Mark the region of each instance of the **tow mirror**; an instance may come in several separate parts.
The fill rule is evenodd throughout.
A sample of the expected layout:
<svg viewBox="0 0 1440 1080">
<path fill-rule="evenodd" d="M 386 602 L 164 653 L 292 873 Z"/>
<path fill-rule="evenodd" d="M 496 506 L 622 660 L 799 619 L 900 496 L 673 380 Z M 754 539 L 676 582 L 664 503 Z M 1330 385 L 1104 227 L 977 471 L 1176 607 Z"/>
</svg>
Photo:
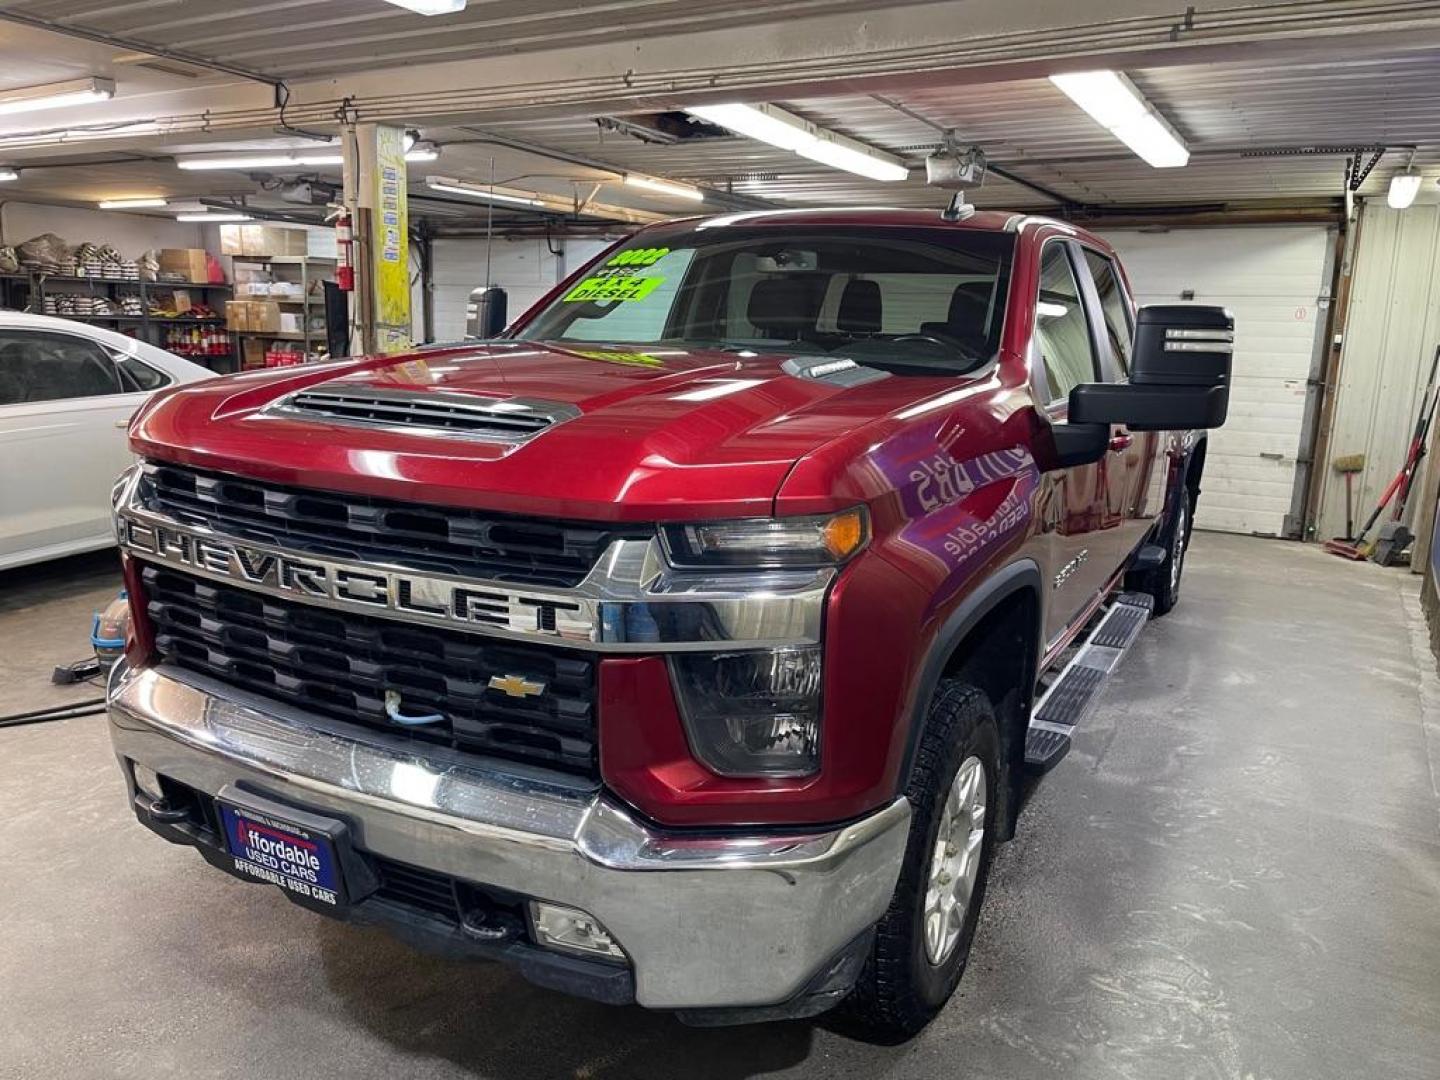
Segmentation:
<svg viewBox="0 0 1440 1080">
<path fill-rule="evenodd" d="M 1070 425 L 1099 425 L 1122 424 L 1133 431 L 1208 429 L 1222 426 L 1227 416 L 1234 331 L 1233 316 L 1225 308 L 1193 305 L 1149 305 L 1139 308 L 1129 384 L 1081 384 L 1070 392 L 1068 418 Z"/>
<path fill-rule="evenodd" d="M 467 301 L 467 337 L 482 340 L 488 340 L 498 337 L 507 324 L 507 295 L 505 290 L 497 285 L 472 290 Z"/>
</svg>

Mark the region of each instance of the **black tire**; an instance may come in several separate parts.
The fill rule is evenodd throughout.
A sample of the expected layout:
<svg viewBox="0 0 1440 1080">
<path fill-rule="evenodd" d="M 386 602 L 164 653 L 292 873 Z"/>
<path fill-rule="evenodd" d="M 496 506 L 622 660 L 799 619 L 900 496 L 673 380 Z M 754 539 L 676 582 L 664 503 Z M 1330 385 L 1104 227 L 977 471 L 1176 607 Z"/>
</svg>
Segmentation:
<svg viewBox="0 0 1440 1080">
<path fill-rule="evenodd" d="M 909 838 L 896 890 L 885 916 L 878 925 L 874 946 L 855 988 L 836 1014 L 837 1023 L 847 1033 L 870 1042 L 893 1044 L 912 1037 L 935 1016 L 951 996 L 964 972 L 984 895 L 996 837 L 999 803 L 1005 789 L 999 781 L 1000 743 L 994 708 L 984 692 L 957 679 L 942 680 L 931 704 L 907 793 L 912 809 Z M 984 818 L 977 874 L 965 909 L 958 939 L 938 966 L 928 958 L 924 931 L 926 890 L 946 800 L 962 764 L 972 757 L 979 758 L 986 780 Z"/>
<path fill-rule="evenodd" d="M 1177 498 L 1176 511 L 1162 534 L 1161 541 L 1166 550 L 1166 558 L 1160 565 L 1139 576 L 1135 586 L 1152 596 L 1155 602 L 1153 617 L 1165 616 L 1178 603 L 1185 558 L 1193 528 L 1194 496 L 1188 488 L 1182 488 Z"/>
</svg>

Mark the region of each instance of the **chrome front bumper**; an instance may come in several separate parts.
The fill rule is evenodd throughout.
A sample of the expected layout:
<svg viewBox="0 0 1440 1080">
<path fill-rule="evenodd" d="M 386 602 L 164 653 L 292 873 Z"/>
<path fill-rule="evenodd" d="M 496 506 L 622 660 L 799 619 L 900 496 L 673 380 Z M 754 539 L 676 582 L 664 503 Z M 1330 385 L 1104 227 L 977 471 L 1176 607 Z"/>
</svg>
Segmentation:
<svg viewBox="0 0 1440 1080">
<path fill-rule="evenodd" d="M 910 808 L 903 798 L 849 826 L 823 831 L 675 834 L 649 828 L 604 794 L 486 770 L 474 761 L 438 748 L 421 755 L 410 745 L 308 714 L 194 674 L 163 666 L 116 674 L 109 695 L 111 738 L 131 784 L 129 761 L 212 796 L 241 781 L 321 814 L 331 812 L 353 823 L 363 851 L 453 877 L 583 909 L 599 919 L 631 959 L 637 1003 L 662 1010 L 761 1009 L 795 999 L 834 958 L 882 916 L 893 894 L 907 838 Z"/>
</svg>

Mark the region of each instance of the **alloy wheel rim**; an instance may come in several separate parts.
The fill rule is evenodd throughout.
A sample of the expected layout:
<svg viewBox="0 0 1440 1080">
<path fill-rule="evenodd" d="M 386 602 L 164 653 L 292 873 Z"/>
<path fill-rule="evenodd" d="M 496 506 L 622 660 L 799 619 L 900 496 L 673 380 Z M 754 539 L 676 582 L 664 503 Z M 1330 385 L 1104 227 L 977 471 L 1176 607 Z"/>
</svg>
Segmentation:
<svg viewBox="0 0 1440 1080">
<path fill-rule="evenodd" d="M 1185 551 L 1185 537 L 1188 525 L 1188 507 L 1182 497 L 1177 520 L 1171 559 L 1170 576 L 1171 594 L 1178 592 L 1180 578 Z"/>
<path fill-rule="evenodd" d="M 970 756 L 963 761 L 946 795 L 928 871 L 923 924 L 927 960 L 937 967 L 949 959 L 958 944 L 977 881 L 984 839 L 987 796 L 987 783 L 983 766 L 978 757 Z"/>
</svg>

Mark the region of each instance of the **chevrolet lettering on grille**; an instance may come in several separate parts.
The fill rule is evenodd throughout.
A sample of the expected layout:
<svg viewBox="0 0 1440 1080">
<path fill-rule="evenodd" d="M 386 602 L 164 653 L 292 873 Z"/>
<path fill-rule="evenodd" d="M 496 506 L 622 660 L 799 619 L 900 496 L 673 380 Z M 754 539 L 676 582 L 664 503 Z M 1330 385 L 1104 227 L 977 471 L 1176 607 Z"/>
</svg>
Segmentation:
<svg viewBox="0 0 1440 1080">
<path fill-rule="evenodd" d="M 262 592 L 308 600 L 323 606 L 476 629 L 490 628 L 530 636 L 541 635 L 577 641 L 593 641 L 594 622 L 580 604 L 481 587 L 440 577 L 300 556 L 256 545 L 242 544 L 200 528 L 142 520 L 123 511 L 116 521 L 122 548 L 148 561 L 171 564 L 208 577 L 230 581 Z"/>
</svg>

